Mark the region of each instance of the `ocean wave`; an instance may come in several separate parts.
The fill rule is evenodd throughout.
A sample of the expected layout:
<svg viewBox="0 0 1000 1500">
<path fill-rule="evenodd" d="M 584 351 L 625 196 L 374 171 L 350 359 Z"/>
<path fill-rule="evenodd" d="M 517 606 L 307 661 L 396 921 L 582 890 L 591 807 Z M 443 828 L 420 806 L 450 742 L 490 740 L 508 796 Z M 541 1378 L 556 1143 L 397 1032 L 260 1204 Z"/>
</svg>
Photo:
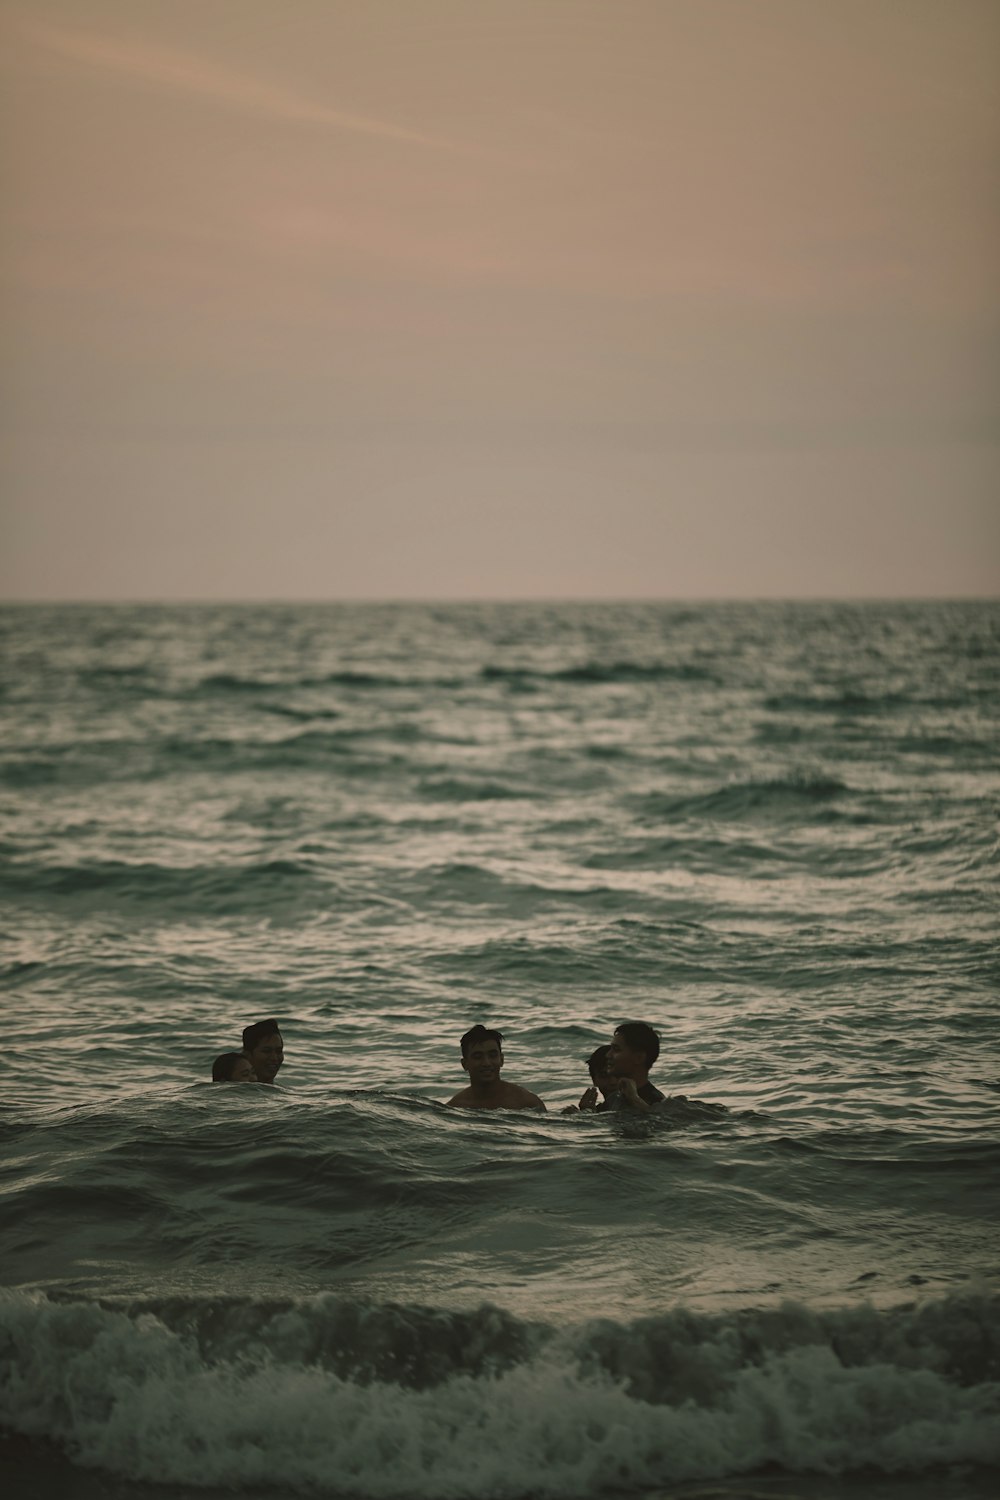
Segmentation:
<svg viewBox="0 0 1000 1500">
<path fill-rule="evenodd" d="M 342 717 L 340 711 L 329 707 L 301 707 L 274 702 L 263 702 L 258 705 L 260 711 L 281 718 L 288 719 L 294 722 L 313 723 L 337 720 Z"/>
<path fill-rule="evenodd" d="M 520 921 L 544 911 L 572 909 L 576 911 L 634 912 L 646 906 L 642 894 L 597 882 L 578 883 L 534 881 L 472 863 L 456 861 L 427 867 L 410 877 L 410 888 L 436 904 L 447 904 L 453 909 L 457 902 L 467 909 L 490 906 L 508 918 Z"/>
<path fill-rule="evenodd" d="M 625 907 L 634 912 L 639 904 L 633 899 L 626 903 L 617 899 L 615 892 L 592 889 L 583 907 L 595 906 L 608 916 L 591 932 L 578 932 L 565 942 L 516 935 L 492 938 L 458 953 L 442 953 L 433 959 L 434 966 L 445 972 L 466 972 L 471 962 L 480 975 L 543 984 L 563 989 L 574 984 L 598 983 L 606 992 L 610 984 L 627 992 L 630 985 L 663 983 L 668 967 L 671 983 L 705 978 L 705 963 L 702 955 L 687 956 L 672 939 L 670 924 L 611 915 Z M 691 919 L 696 908 L 678 905 L 675 918 L 680 925 Z M 543 908 L 545 892 L 540 890 L 535 903 Z"/>
<path fill-rule="evenodd" d="M 422 779 L 419 785 L 420 794 L 429 800 L 451 802 L 477 802 L 484 801 L 534 799 L 542 794 L 538 790 L 495 779 L 468 778 L 459 776 L 430 776 Z"/>
<path fill-rule="evenodd" d="M 639 815 L 652 820 L 663 820 L 708 817 L 734 819 L 791 814 L 798 817 L 805 811 L 822 808 L 851 791 L 849 787 L 837 778 L 821 774 L 792 775 L 770 779 L 736 781 L 710 791 L 694 794 L 652 792 L 633 799 L 633 805 Z"/>
<path fill-rule="evenodd" d="M 547 670 L 536 667 L 487 665 L 480 670 L 483 680 L 504 682 L 514 687 L 522 684 L 566 682 L 584 685 L 641 682 L 670 682 L 719 684 L 717 676 L 705 668 L 692 663 L 646 663 L 624 660 L 610 662 L 590 661 L 571 666 Z"/>
<path fill-rule="evenodd" d="M 216 673 L 201 679 L 191 693 L 197 696 L 256 694 L 273 691 L 279 687 L 282 691 L 336 687 L 359 690 L 380 689 L 399 689 L 417 691 L 435 688 L 449 688 L 463 685 L 469 679 L 454 675 L 438 676 L 415 673 L 401 675 L 383 670 L 375 671 L 344 668 L 319 675 L 246 676 L 230 673 Z"/>
<path fill-rule="evenodd" d="M 868 692 L 860 688 L 778 693 L 763 698 L 763 708 L 776 713 L 831 714 L 846 717 L 866 717 L 929 709 L 950 710 L 967 708 L 970 694 L 966 687 L 959 693 L 931 693 L 921 685 L 911 690 L 887 690 L 883 692 Z"/>
<path fill-rule="evenodd" d="M 128 691 L 134 684 L 155 691 L 161 690 L 161 683 L 154 670 L 144 663 L 136 664 L 116 664 L 112 662 L 103 662 L 98 666 L 78 668 L 76 673 L 77 679 L 83 685 L 101 688 L 110 688 L 113 692 Z"/>
<path fill-rule="evenodd" d="M 778 1309 L 709 1316 L 681 1309 L 629 1324 L 606 1320 L 559 1328 L 525 1322 L 488 1304 L 468 1313 L 322 1296 L 281 1302 L 185 1298 L 99 1304 L 8 1292 L 0 1294 L 0 1422 L 7 1431 L 57 1443 L 77 1462 L 132 1479 L 239 1488 L 279 1482 L 285 1489 L 388 1500 L 511 1500 L 528 1495 L 559 1500 L 746 1474 L 771 1466 L 792 1474 L 920 1473 L 946 1464 L 1000 1464 L 1000 1320 L 997 1301 L 975 1294 L 878 1312 L 868 1306 L 820 1313 L 793 1302 Z"/>
<path fill-rule="evenodd" d="M 70 901 L 76 904 L 115 902 L 122 905 L 159 907 L 172 919 L 192 911 L 215 914 L 265 909 L 272 913 L 291 904 L 298 912 L 314 906 L 326 907 L 335 899 L 340 903 L 339 884 L 334 874 L 318 870 L 305 860 L 278 858 L 249 863 L 164 866 L 156 863 L 115 860 L 89 860 L 78 864 L 19 862 L 9 864 L 0 876 L 0 893 L 19 903 L 34 899 Z"/>
<path fill-rule="evenodd" d="M 389 748 L 393 743 L 408 744 L 422 737 L 418 726 L 403 722 L 380 725 L 377 730 L 309 727 L 280 738 L 170 735 L 133 741 L 123 738 L 49 744 L 24 754 L 10 751 L 0 760 L 0 783 L 15 788 L 56 785 L 76 788 L 116 781 L 157 782 L 166 777 L 189 773 L 230 777 L 269 771 L 334 770 L 338 776 L 366 777 L 401 759 L 404 751 Z M 321 725 L 329 715 L 318 715 L 310 722 Z"/>
<path fill-rule="evenodd" d="M 336 769 L 337 774 L 367 775 L 393 754 L 374 749 L 370 744 L 361 749 L 358 745 L 365 740 L 390 738 L 385 726 L 377 735 L 358 729 L 309 729 L 277 739 L 260 740 L 249 738 L 232 739 L 209 737 L 198 739 L 171 737 L 157 746 L 160 774 L 190 769 L 232 776 L 246 771 L 277 770 Z"/>
</svg>

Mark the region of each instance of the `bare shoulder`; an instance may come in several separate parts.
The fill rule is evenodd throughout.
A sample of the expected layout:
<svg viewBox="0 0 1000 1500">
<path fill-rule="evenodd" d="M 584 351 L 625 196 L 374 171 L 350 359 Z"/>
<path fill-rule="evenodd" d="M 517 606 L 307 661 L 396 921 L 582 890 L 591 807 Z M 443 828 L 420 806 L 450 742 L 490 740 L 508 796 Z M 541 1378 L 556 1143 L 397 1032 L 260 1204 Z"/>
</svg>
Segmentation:
<svg viewBox="0 0 1000 1500">
<path fill-rule="evenodd" d="M 546 1111 L 546 1107 L 543 1101 L 536 1095 L 527 1089 L 517 1085 L 508 1085 L 510 1092 L 504 1101 L 505 1107 L 520 1109 L 532 1109 Z"/>
<path fill-rule="evenodd" d="M 473 1109 L 534 1109 L 544 1111 L 546 1107 L 540 1099 L 528 1090 L 516 1085 L 504 1082 L 500 1084 L 499 1088 L 484 1098 L 482 1094 L 478 1094 L 471 1086 L 459 1092 L 446 1102 L 446 1106 Z"/>
</svg>

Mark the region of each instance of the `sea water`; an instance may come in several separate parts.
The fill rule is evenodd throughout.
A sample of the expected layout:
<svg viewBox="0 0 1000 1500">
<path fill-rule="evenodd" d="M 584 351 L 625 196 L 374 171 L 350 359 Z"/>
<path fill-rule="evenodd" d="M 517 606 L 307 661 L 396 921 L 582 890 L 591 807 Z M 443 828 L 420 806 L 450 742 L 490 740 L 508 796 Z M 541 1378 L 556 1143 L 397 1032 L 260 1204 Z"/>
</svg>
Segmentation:
<svg viewBox="0 0 1000 1500">
<path fill-rule="evenodd" d="M 961 1496 L 991 1493 L 1000 1463 L 1000 1357 L 996 892 L 1000 605 L 928 604 L 345 605 L 286 607 L 9 607 L 1 611 L 0 789 L 4 918 L 0 1206 L 0 1475 L 13 1495 L 187 1496 L 224 1489 L 389 1500 L 585 1500 L 622 1495 Z M 659 1088 L 725 1107 L 648 1115 L 564 1113 L 588 1082 L 584 1059 L 622 1019 L 647 1019 L 662 1035 Z M 465 1084 L 457 1039 L 478 1020 L 505 1033 L 506 1076 L 541 1095 L 547 1114 L 456 1111 L 442 1103 Z M 256 1018 L 279 1019 L 287 1057 L 275 1087 L 212 1085 L 210 1063 Z"/>
</svg>

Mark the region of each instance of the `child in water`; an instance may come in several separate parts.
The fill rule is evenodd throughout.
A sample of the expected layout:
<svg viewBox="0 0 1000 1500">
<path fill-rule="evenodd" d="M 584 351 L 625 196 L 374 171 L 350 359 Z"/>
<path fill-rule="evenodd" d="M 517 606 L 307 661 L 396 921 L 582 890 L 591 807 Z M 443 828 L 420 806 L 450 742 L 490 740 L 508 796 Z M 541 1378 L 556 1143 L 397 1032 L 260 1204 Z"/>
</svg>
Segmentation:
<svg viewBox="0 0 1000 1500">
<path fill-rule="evenodd" d="M 608 1104 L 618 1090 L 619 1080 L 607 1072 L 607 1059 L 611 1044 L 606 1044 L 597 1048 L 587 1061 L 592 1083 L 584 1092 L 578 1104 L 565 1107 L 561 1112 L 565 1114 L 583 1111 L 592 1111 Z M 601 1106 L 597 1103 L 599 1094 L 602 1100 Z"/>
<path fill-rule="evenodd" d="M 218 1055 L 212 1066 L 212 1081 L 245 1082 L 256 1082 L 257 1078 L 249 1059 L 243 1053 L 229 1052 Z"/>
<path fill-rule="evenodd" d="M 607 1071 L 607 1061 L 610 1045 L 606 1044 L 597 1048 L 588 1059 L 588 1069 L 590 1073 L 592 1084 L 581 1097 L 578 1108 L 582 1110 L 594 1110 L 598 1105 L 598 1093 L 602 1098 L 602 1102 L 607 1104 L 617 1092 L 620 1081 Z"/>
</svg>

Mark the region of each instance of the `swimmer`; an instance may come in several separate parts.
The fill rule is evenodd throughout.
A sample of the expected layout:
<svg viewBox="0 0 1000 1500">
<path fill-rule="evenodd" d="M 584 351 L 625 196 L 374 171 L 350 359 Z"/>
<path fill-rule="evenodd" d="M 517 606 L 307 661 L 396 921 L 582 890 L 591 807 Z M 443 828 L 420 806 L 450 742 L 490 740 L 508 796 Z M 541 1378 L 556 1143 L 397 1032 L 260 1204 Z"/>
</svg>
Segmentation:
<svg viewBox="0 0 1000 1500">
<path fill-rule="evenodd" d="M 244 1053 L 228 1052 L 219 1055 L 215 1060 L 212 1067 L 212 1081 L 243 1082 L 254 1082 L 258 1081 L 249 1058 Z"/>
<path fill-rule="evenodd" d="M 580 1099 L 578 1107 L 579 1111 L 592 1111 L 606 1107 L 618 1088 L 618 1080 L 609 1073 L 607 1062 L 610 1047 L 608 1043 L 596 1048 L 587 1061 L 588 1068 L 592 1082 L 591 1086 L 586 1089 Z M 602 1102 L 598 1104 L 598 1093 Z"/>
<path fill-rule="evenodd" d="M 725 1106 L 689 1098 L 683 1095 L 665 1095 L 649 1081 L 648 1073 L 659 1056 L 659 1036 L 645 1022 L 627 1022 L 617 1027 L 607 1052 L 607 1065 L 613 1088 L 611 1096 L 595 1106 L 597 1111 L 627 1109 L 641 1113 L 653 1110 L 679 1124 L 724 1118 L 728 1112 Z"/>
<path fill-rule="evenodd" d="M 501 1080 L 500 1072 L 504 1064 L 501 1032 L 477 1024 L 461 1037 L 462 1066 L 470 1078 L 470 1085 L 447 1101 L 450 1106 L 478 1109 L 529 1109 L 545 1111 L 546 1106 L 535 1094 L 524 1088 Z"/>
<path fill-rule="evenodd" d="M 270 1019 L 255 1023 L 245 1028 L 242 1035 L 244 1054 L 249 1060 L 258 1082 L 272 1085 L 283 1062 L 283 1042 L 277 1021 Z"/>
<path fill-rule="evenodd" d="M 594 1107 L 599 1111 L 620 1107 L 645 1112 L 664 1101 L 665 1097 L 648 1079 L 648 1073 L 658 1058 L 660 1049 L 659 1035 L 645 1022 L 624 1022 L 616 1029 L 607 1050 L 607 1070 L 616 1088 L 616 1092 Z"/>
</svg>

